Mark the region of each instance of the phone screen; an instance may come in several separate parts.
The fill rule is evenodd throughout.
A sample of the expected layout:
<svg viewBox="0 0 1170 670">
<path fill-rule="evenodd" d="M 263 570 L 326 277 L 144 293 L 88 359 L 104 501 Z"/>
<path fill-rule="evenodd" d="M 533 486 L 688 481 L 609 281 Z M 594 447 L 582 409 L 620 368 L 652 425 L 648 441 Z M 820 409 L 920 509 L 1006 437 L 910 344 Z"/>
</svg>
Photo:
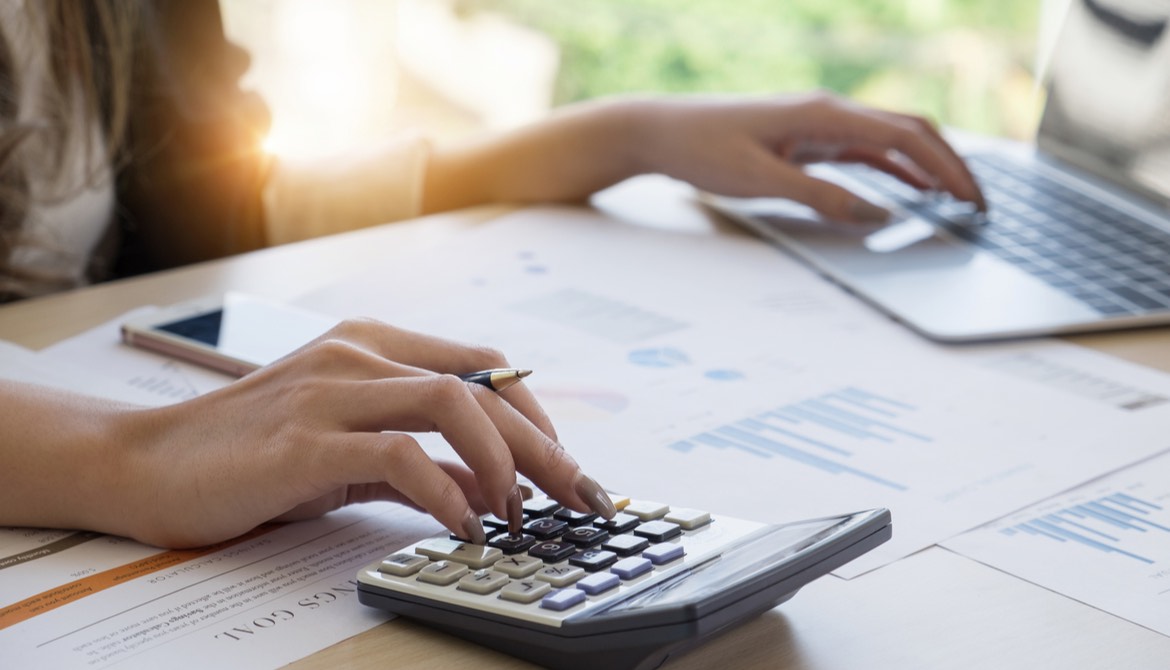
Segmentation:
<svg viewBox="0 0 1170 670">
<path fill-rule="evenodd" d="M 220 354 L 261 366 L 266 365 L 291 352 L 327 331 L 337 323 L 337 319 L 291 306 L 241 294 L 228 293 L 220 308 L 153 325 L 151 329 L 213 348 Z"/>
</svg>

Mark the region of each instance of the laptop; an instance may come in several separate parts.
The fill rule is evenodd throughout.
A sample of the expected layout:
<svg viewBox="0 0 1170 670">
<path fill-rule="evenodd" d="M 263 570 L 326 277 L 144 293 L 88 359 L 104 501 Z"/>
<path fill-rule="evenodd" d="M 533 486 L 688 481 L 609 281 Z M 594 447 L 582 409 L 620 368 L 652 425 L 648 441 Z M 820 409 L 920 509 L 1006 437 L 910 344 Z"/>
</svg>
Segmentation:
<svg viewBox="0 0 1170 670">
<path fill-rule="evenodd" d="M 877 231 L 818 220 L 810 211 L 786 200 L 701 197 L 702 201 L 799 256 L 828 277 L 930 339 L 959 342 L 1100 330 L 1170 323 L 1170 30 L 1170 2 L 1159 0 L 1072 0 L 1051 54 L 1046 103 L 1035 145 L 980 138 L 956 140 L 988 197 L 990 214 L 984 219 L 962 203 L 924 195 L 877 170 L 853 166 L 818 166 L 819 173 L 896 212 L 893 222 Z"/>
</svg>

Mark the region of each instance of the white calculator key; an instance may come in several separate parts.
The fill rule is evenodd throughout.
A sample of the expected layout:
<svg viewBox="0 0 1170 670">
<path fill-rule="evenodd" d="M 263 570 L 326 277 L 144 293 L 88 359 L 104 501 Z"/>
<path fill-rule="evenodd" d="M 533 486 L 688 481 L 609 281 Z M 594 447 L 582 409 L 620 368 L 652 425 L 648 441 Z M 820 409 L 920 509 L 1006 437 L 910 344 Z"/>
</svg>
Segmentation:
<svg viewBox="0 0 1170 670">
<path fill-rule="evenodd" d="M 670 543 L 662 543 L 648 548 L 642 552 L 642 557 L 648 559 L 656 565 L 661 565 L 667 563 L 683 556 L 685 552 L 682 544 Z"/>
<path fill-rule="evenodd" d="M 396 576 L 409 576 L 422 569 L 422 567 L 429 563 L 428 559 L 419 555 L 403 553 L 396 553 L 385 558 L 379 566 L 378 571 L 386 574 L 390 574 Z"/>
<path fill-rule="evenodd" d="M 416 547 L 415 552 L 435 560 L 447 560 L 460 563 L 474 569 L 489 567 L 504 556 L 503 552 L 496 548 L 471 544 L 460 541 L 441 538 L 434 538 L 424 541 Z"/>
<path fill-rule="evenodd" d="M 624 580 L 632 579 L 651 570 L 652 564 L 650 560 L 638 557 L 629 557 L 616 562 L 610 569 L 611 572 L 617 575 Z"/>
<path fill-rule="evenodd" d="M 541 608 L 550 609 L 556 611 L 561 611 L 585 601 L 586 597 L 585 592 L 577 589 L 562 589 L 545 596 L 541 602 Z"/>
<path fill-rule="evenodd" d="M 448 561 L 440 561 L 424 567 L 418 574 L 417 580 L 422 582 L 444 586 L 449 585 L 453 583 L 469 572 L 469 569 L 464 565 Z"/>
<path fill-rule="evenodd" d="M 527 604 L 539 599 L 552 590 L 551 585 L 547 582 L 531 579 L 525 579 L 512 582 L 502 588 L 499 598 L 502 599 Z"/>
<path fill-rule="evenodd" d="M 692 530 L 710 523 L 711 519 L 710 513 L 692 509 L 674 508 L 664 517 L 665 521 L 677 524 L 684 530 Z"/>
<path fill-rule="evenodd" d="M 580 589 L 590 595 L 596 595 L 620 585 L 620 578 L 615 574 L 608 572 L 597 572 L 582 579 L 576 584 L 576 588 Z"/>
<path fill-rule="evenodd" d="M 508 577 L 501 573 L 486 569 L 481 569 L 462 577 L 459 581 L 457 589 L 483 595 L 496 591 L 509 582 Z"/>
<path fill-rule="evenodd" d="M 666 515 L 670 511 L 670 507 L 664 504 L 655 502 L 638 500 L 632 500 L 622 511 L 626 514 L 634 515 L 644 522 L 659 519 Z"/>
<path fill-rule="evenodd" d="M 557 588 L 561 588 L 569 585 L 583 577 L 586 572 L 581 568 L 570 566 L 548 566 L 538 571 L 535 575 L 536 579 L 548 582 L 553 586 Z"/>
<path fill-rule="evenodd" d="M 530 576 L 544 565 L 543 561 L 534 557 L 523 555 L 513 555 L 511 556 L 506 556 L 498 561 L 493 565 L 493 569 L 503 573 L 513 578 L 520 579 Z"/>
</svg>

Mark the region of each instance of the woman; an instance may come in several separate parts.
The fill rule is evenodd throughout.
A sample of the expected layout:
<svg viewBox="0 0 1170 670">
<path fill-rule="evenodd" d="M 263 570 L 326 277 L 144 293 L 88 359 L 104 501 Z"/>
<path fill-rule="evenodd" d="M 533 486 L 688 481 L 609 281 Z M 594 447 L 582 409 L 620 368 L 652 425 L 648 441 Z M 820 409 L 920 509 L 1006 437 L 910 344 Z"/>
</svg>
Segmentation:
<svg viewBox="0 0 1170 670">
<path fill-rule="evenodd" d="M 448 149 L 412 137 L 341 164 L 305 166 L 275 164 L 257 148 L 268 121 L 261 101 L 237 88 L 248 58 L 225 41 L 215 1 L 102 3 L 2 0 L 4 49 L 0 53 L 0 291 L 12 298 L 82 285 L 93 278 L 169 266 L 395 219 L 494 201 L 573 201 L 638 173 L 661 172 L 725 196 L 784 196 L 804 203 L 835 220 L 879 223 L 889 213 L 848 191 L 803 173 L 802 164 L 821 160 L 860 161 L 884 170 L 919 188 L 939 188 L 982 205 L 980 190 L 963 164 L 930 123 L 919 118 L 869 109 L 823 94 L 767 99 L 627 99 L 568 107 L 541 123 L 474 144 Z M 395 499 L 425 510 L 457 534 L 482 540 L 476 514 L 489 510 L 503 517 L 520 505 L 517 470 L 571 509 L 613 515 L 613 506 L 598 484 L 580 472 L 531 393 L 519 384 L 499 394 L 460 381 L 453 374 L 508 365 L 502 354 L 363 321 L 349 321 L 281 361 L 212 394 L 166 408 L 143 409 L 11 383 L 0 385 L 0 524 L 87 528 L 167 546 L 191 546 L 233 537 L 268 519 L 302 519 L 360 500 Z M 440 430 L 464 463 L 433 463 L 404 431 Z"/>
</svg>

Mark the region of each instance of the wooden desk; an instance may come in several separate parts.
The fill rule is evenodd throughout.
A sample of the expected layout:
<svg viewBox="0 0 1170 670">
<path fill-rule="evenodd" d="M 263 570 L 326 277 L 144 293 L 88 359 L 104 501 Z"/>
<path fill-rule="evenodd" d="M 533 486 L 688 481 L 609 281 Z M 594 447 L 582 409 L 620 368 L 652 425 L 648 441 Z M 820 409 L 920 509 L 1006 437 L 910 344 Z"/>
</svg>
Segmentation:
<svg viewBox="0 0 1170 670">
<path fill-rule="evenodd" d="M 674 668 L 904 669 L 909 668 L 1170 668 L 1170 639 L 939 548 L 932 548 L 848 582 L 831 576 L 809 585 L 790 602 L 668 665 Z M 79 333 L 142 304 L 164 304 L 231 289 L 288 299 L 408 250 L 412 254 L 508 211 L 504 208 L 482 208 L 405 224 L 396 224 L 264 251 L 0 308 L 0 337 L 36 349 Z M 531 667 L 523 662 L 396 619 L 293 664 L 299 670 L 342 667 L 444 668 L 451 667 L 502 668 Z M 602 194 L 594 204 L 610 214 L 639 225 L 660 226 L 702 234 L 737 234 L 678 196 L 675 184 L 644 178 Z M 1170 328 L 1074 337 L 1069 340 L 1170 372 Z"/>
</svg>

